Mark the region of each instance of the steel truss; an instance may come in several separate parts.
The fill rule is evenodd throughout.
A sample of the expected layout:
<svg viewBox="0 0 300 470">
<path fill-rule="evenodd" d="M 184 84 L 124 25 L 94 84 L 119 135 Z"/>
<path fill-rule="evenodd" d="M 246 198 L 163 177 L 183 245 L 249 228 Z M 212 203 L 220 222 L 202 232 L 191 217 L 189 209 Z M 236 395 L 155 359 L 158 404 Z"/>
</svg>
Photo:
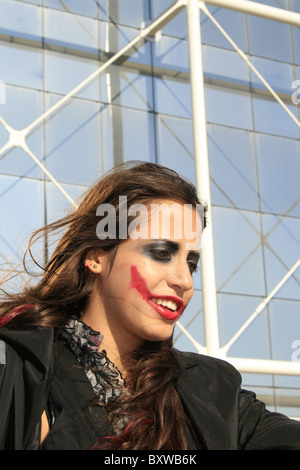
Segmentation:
<svg viewBox="0 0 300 470">
<path fill-rule="evenodd" d="M 44 122 L 49 119 L 71 99 L 105 71 L 121 57 L 129 55 L 148 39 L 155 37 L 157 33 L 181 11 L 185 8 L 187 16 L 190 63 L 190 76 L 193 118 L 194 146 L 196 177 L 197 184 L 200 195 L 206 200 L 211 214 L 210 179 L 207 145 L 206 117 L 201 42 L 200 11 L 206 14 L 251 69 L 258 77 L 277 102 L 289 115 L 296 125 L 300 127 L 300 123 L 290 111 L 285 104 L 251 63 L 245 54 L 239 48 L 210 13 L 206 6 L 208 4 L 237 11 L 296 26 L 300 26 L 300 14 L 244 0 L 178 0 L 158 18 L 146 27 L 142 28 L 137 36 L 104 63 L 100 67 L 26 128 L 17 130 L 8 125 L 0 115 L 0 121 L 7 131 L 9 136 L 7 143 L 0 150 L 0 160 L 15 147 L 20 147 L 27 153 L 70 203 L 76 207 L 75 202 L 55 178 L 37 158 L 27 145 L 26 138 Z M 220 347 L 216 287 L 212 221 L 210 220 L 207 228 L 204 233 L 204 241 L 201 254 L 202 284 L 205 328 L 206 346 L 200 345 L 186 329 L 178 322 L 178 326 L 190 340 L 199 352 L 223 358 L 234 364 L 241 372 L 300 376 L 300 362 L 237 358 L 226 356 L 229 348 L 261 312 L 282 286 L 293 274 L 300 265 L 300 258 L 225 346 Z"/>
</svg>

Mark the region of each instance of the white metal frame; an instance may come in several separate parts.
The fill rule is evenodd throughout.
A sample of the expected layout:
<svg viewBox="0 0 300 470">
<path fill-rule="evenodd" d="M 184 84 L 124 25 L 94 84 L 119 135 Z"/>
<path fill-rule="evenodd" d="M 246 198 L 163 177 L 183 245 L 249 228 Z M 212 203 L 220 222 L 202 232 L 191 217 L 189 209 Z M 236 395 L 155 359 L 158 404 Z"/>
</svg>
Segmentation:
<svg viewBox="0 0 300 470">
<path fill-rule="evenodd" d="M 245 0 L 178 0 L 158 18 L 146 27 L 141 29 L 138 35 L 103 64 L 94 72 L 27 127 L 21 130 L 12 129 L 0 115 L 0 121 L 7 131 L 9 136 L 7 143 L 0 150 L 0 160 L 13 148 L 19 146 L 28 154 L 71 204 L 75 204 L 70 196 L 54 177 L 32 152 L 26 142 L 26 138 L 41 124 L 52 116 L 80 91 L 81 91 L 120 57 L 130 53 L 133 48 L 137 48 L 143 41 L 154 37 L 173 18 L 186 7 L 187 18 L 190 60 L 190 74 L 192 103 L 195 159 L 197 185 L 201 196 L 206 200 L 211 210 L 210 191 L 210 178 L 207 147 L 206 117 L 201 43 L 200 10 L 206 14 L 266 87 L 271 94 L 289 115 L 296 125 L 300 127 L 300 123 L 251 63 L 247 57 L 232 40 L 207 9 L 206 4 L 217 6 L 293 25 L 300 26 L 300 14 L 295 13 Z M 300 264 L 300 258 L 295 264 L 238 331 L 224 347 L 220 348 L 216 288 L 212 222 L 211 219 L 205 232 L 205 240 L 203 244 L 201 258 L 206 346 L 201 346 L 179 322 L 178 325 L 191 341 L 199 352 L 223 358 L 234 364 L 241 372 L 288 375 L 300 375 L 300 363 L 289 361 L 263 360 L 227 357 L 227 353 L 229 348 L 251 323 L 263 310 L 279 289 L 296 270 Z"/>
</svg>

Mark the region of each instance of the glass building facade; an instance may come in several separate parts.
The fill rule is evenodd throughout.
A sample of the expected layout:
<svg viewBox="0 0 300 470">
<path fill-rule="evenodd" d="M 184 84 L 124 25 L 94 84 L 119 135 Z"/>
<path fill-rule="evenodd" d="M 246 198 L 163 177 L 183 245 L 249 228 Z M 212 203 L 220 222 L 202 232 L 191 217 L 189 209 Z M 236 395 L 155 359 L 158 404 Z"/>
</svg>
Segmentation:
<svg viewBox="0 0 300 470">
<path fill-rule="evenodd" d="M 41 226 L 64 216 L 74 200 L 106 171 L 121 161 L 138 160 L 157 162 L 172 168 L 196 184 L 190 79 L 189 43 L 185 7 L 168 22 L 155 37 L 142 40 L 102 70 L 98 70 L 148 25 L 174 4 L 173 0 L 0 0 L 0 245 L 1 275 L 12 269 L 21 270 L 22 255 L 30 233 Z M 300 250 L 300 157 L 299 126 L 274 98 L 207 15 L 200 11 L 212 211 L 211 216 L 213 232 L 220 346 L 226 345 L 297 262 Z M 300 27 L 206 4 L 208 10 L 265 79 L 296 119 L 300 120 Z M 299 289 L 300 267 L 289 275 L 264 308 L 230 346 L 227 356 L 293 362 L 300 362 L 300 300 Z M 257 373 L 242 373 L 244 386 L 253 390 L 266 401 L 268 407 L 300 418 L 300 375 Z M 183 350 L 198 351 L 189 336 L 206 347 L 200 271 L 195 277 L 195 295 L 181 322 L 183 327 L 175 329 L 175 346 Z M 268 0 L 253 2 L 300 14 L 300 2 L 296 0 Z M 39 246 L 42 259 L 49 256 L 44 245 Z"/>
</svg>

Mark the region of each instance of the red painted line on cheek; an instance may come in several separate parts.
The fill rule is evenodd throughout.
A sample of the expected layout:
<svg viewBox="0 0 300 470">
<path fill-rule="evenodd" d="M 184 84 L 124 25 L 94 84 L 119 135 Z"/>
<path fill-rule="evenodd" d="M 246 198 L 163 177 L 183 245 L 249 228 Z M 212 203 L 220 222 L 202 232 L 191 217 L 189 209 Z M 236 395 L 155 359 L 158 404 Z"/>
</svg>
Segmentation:
<svg viewBox="0 0 300 470">
<path fill-rule="evenodd" d="M 144 300 L 146 300 L 149 298 L 151 294 L 147 286 L 147 282 L 146 281 L 141 275 L 138 270 L 136 266 L 132 265 L 131 268 L 131 283 L 130 287 L 135 289 L 140 293 Z"/>
</svg>

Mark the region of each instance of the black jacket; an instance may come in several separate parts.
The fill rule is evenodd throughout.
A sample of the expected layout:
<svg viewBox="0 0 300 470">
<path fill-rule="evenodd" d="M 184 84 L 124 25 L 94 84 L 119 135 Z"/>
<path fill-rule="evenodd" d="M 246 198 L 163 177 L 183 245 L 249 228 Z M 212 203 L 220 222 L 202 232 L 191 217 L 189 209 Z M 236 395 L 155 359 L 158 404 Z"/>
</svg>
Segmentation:
<svg viewBox="0 0 300 470">
<path fill-rule="evenodd" d="M 2 328 L 0 332 L 0 449 L 39 449 L 40 418 L 50 393 L 58 405 L 60 412 L 50 433 L 43 444 L 43 449 L 65 449 L 74 450 L 91 449 L 97 440 L 113 433 L 105 412 L 102 407 L 87 407 L 87 402 L 93 395 L 93 390 L 83 370 L 79 367 L 75 358 L 62 341 L 54 339 L 54 329 L 43 329 L 13 330 Z M 267 411 L 263 403 L 255 398 L 255 394 L 241 389 L 241 376 L 229 363 L 217 359 L 192 353 L 179 352 L 182 373 L 179 382 L 179 392 L 185 409 L 202 448 L 207 449 L 233 450 L 244 449 L 300 449 L 300 423 L 277 413 Z M 195 449 L 191 440 L 190 447 Z"/>
</svg>

